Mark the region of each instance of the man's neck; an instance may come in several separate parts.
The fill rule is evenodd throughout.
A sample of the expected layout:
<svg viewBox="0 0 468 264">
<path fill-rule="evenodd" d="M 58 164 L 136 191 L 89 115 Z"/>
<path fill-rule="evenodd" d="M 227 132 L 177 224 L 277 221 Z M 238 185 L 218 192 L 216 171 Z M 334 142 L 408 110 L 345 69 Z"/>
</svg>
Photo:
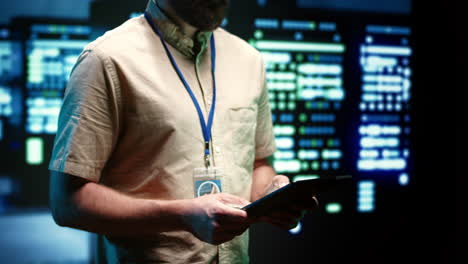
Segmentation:
<svg viewBox="0 0 468 264">
<path fill-rule="evenodd" d="M 171 6 L 166 2 L 168 1 L 159 1 L 155 0 L 157 6 L 163 11 L 166 16 L 179 26 L 183 33 L 188 37 L 195 40 L 195 34 L 198 30 L 197 28 L 187 23 L 182 19 L 178 16 Z"/>
</svg>

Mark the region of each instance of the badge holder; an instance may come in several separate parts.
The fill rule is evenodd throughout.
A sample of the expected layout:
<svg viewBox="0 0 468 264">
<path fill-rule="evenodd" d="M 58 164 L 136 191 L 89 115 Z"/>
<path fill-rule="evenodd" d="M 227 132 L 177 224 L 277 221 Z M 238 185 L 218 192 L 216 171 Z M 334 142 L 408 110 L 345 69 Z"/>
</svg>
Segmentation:
<svg viewBox="0 0 468 264">
<path fill-rule="evenodd" d="M 222 192 L 222 183 L 223 169 L 215 167 L 204 167 L 202 168 L 198 168 L 194 169 L 193 174 L 194 188 L 194 192 L 195 198 L 208 194 L 214 194 Z"/>
</svg>

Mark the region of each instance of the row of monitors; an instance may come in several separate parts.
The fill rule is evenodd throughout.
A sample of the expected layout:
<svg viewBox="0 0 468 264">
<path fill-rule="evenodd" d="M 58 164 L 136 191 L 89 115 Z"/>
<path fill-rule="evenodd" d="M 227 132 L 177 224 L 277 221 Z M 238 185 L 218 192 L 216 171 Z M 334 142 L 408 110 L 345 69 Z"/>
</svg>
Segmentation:
<svg viewBox="0 0 468 264">
<path fill-rule="evenodd" d="M 412 84 L 411 56 L 413 51 L 410 39 L 411 27 L 399 24 L 364 23 L 358 26 L 331 20 L 280 19 L 269 17 L 254 17 L 248 23 L 248 29 L 239 34 L 262 54 L 265 62 L 267 82 L 278 150 L 275 154 L 274 165 L 277 172 L 291 177 L 294 181 L 330 175 L 351 174 L 357 179 L 355 208 L 360 212 L 371 212 L 375 210 L 376 183 L 379 177 L 389 178 L 400 185 L 407 185 L 410 179 L 411 131 L 410 107 Z M 1 152 L 8 152 L 11 146 L 21 146 L 24 165 L 43 169 L 46 174 L 47 159 L 55 132 L 63 95 L 71 70 L 84 46 L 91 41 L 92 28 L 87 24 L 65 23 L 44 23 L 31 20 L 17 20 L 20 26 L 2 27 L 0 33 L 0 132 Z M 341 202 L 331 202 L 325 207 L 328 213 L 339 213 L 342 209 Z M 0 195 L 6 196 L 12 189 L 4 188 Z"/>
</svg>

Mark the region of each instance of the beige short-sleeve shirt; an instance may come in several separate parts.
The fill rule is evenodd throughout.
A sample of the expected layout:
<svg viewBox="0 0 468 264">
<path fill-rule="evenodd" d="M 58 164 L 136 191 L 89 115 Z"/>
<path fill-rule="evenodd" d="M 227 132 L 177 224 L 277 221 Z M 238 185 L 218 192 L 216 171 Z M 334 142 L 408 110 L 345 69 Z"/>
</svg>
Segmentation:
<svg viewBox="0 0 468 264">
<path fill-rule="evenodd" d="M 192 173 L 194 168 L 204 166 L 204 141 L 198 116 L 193 103 L 165 53 L 159 37 L 154 33 L 144 17 L 140 16 L 129 20 L 85 47 L 73 71 L 65 93 L 64 101 L 59 118 L 59 124 L 49 169 L 81 177 L 105 185 L 135 198 L 171 200 L 194 198 Z M 217 97 L 212 132 L 211 150 L 214 166 L 225 168 L 222 183 L 223 191 L 250 200 L 250 195 L 254 160 L 272 155 L 275 150 L 270 108 L 265 83 L 264 65 L 259 53 L 244 41 L 222 29 L 217 29 L 213 32 L 216 44 L 216 75 Z M 220 246 L 214 246 L 200 241 L 188 232 L 163 232 L 150 240 L 124 239 L 109 237 L 101 237 L 106 251 L 101 252 L 108 262 L 131 263 L 209 263 L 215 261 L 222 263 L 248 263 L 248 232 Z M 169 45 L 170 50 L 206 115 L 210 107 L 213 91 L 209 47 L 198 62 Z"/>
</svg>

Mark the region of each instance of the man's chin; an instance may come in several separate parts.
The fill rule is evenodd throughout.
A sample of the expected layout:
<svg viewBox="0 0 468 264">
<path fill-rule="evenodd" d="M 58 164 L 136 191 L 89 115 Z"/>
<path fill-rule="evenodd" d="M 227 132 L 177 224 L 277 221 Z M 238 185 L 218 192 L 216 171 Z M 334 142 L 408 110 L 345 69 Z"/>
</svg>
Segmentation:
<svg viewBox="0 0 468 264">
<path fill-rule="evenodd" d="M 220 22 L 213 23 L 212 19 L 211 21 L 210 19 L 209 23 L 200 23 L 200 21 L 196 21 L 199 23 L 188 23 L 195 27 L 199 30 L 202 31 L 212 31 L 219 27 L 221 25 L 222 21 Z"/>
<path fill-rule="evenodd" d="M 208 27 L 207 27 L 204 29 L 199 29 L 202 31 L 213 31 L 219 27 L 220 27 L 221 23 L 217 23 L 219 24 L 212 25 Z"/>
<path fill-rule="evenodd" d="M 210 10 L 206 10 L 200 9 L 198 10 L 194 9 L 193 12 L 189 13 L 180 14 L 181 18 L 191 25 L 195 27 L 201 31 L 212 31 L 220 26 L 227 13 L 227 9 Z"/>
</svg>

